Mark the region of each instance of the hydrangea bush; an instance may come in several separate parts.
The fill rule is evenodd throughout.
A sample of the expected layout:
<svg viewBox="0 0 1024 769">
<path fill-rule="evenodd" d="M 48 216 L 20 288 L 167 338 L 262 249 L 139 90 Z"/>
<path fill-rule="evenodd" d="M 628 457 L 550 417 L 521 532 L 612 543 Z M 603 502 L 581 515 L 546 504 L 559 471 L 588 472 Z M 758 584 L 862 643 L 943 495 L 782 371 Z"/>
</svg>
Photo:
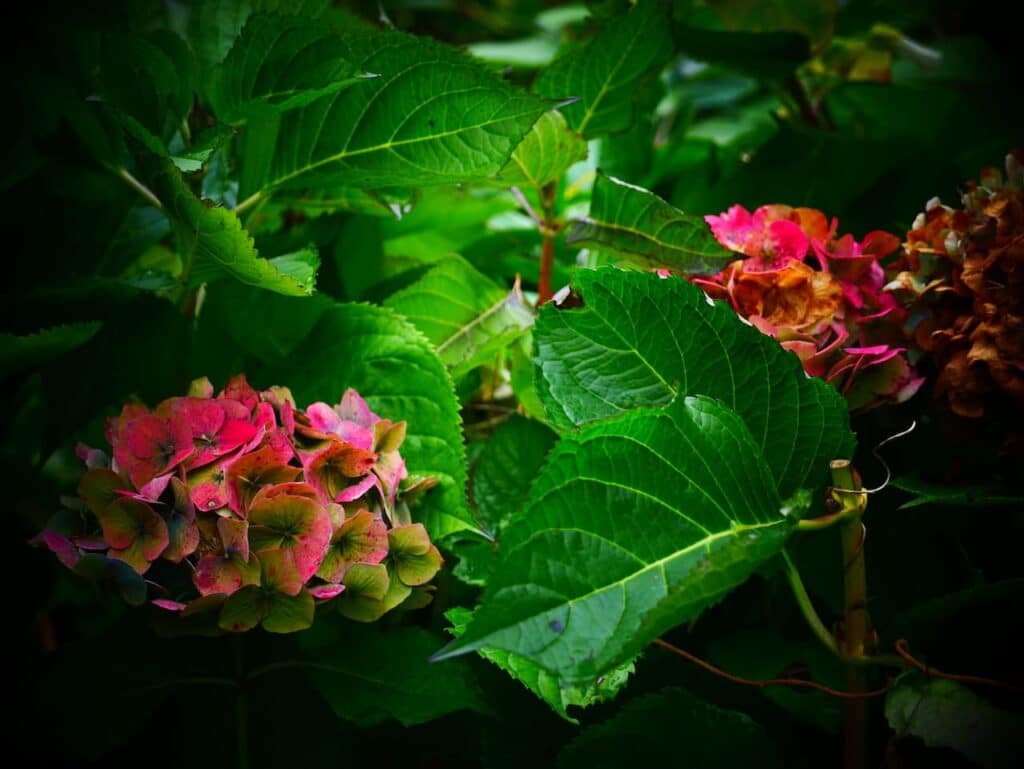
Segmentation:
<svg viewBox="0 0 1024 769">
<path fill-rule="evenodd" d="M 907 234 L 904 251 L 893 265 L 887 289 L 907 306 L 906 329 L 910 340 L 936 368 L 935 396 L 946 408 L 963 417 L 977 418 L 994 411 L 1001 414 L 1018 413 L 1024 404 L 1024 278 L 1024 151 L 1007 154 L 1005 175 L 995 168 L 984 169 L 979 181 L 968 183 L 958 210 L 933 197 Z"/>
<path fill-rule="evenodd" d="M 900 329 L 906 314 L 894 296 L 884 291 L 886 280 L 881 261 L 901 246 L 898 237 L 883 231 L 872 231 L 859 241 L 849 234 L 838 235 L 838 219 L 828 220 L 821 211 L 772 203 L 751 212 L 738 204 L 719 215 L 705 217 L 719 243 L 741 256 L 714 276 L 692 278 L 710 297 L 727 301 L 741 316 L 799 356 L 806 372 L 832 383 L 843 392 L 852 409 L 867 409 L 889 402 L 903 402 L 915 394 L 924 381 L 909 365 Z"/>
<path fill-rule="evenodd" d="M 81 573 L 112 575 L 129 600 L 139 601 L 142 575 L 155 594 L 152 604 L 185 617 L 215 615 L 220 629 L 241 632 L 259 625 L 272 632 L 298 631 L 312 624 L 316 603 L 333 602 L 345 617 L 370 622 L 403 603 L 420 606 L 431 598 L 427 585 L 443 562 L 422 524 L 410 522 L 407 501 L 430 481 L 401 488 L 408 475 L 400 450 L 407 424 L 378 417 L 354 389 L 347 390 L 336 407 L 320 402 L 298 410 L 289 389 L 277 386 L 258 393 L 242 375 L 232 378 L 218 395 L 207 378 L 194 381 L 187 395 L 167 399 L 153 409 L 132 402 L 107 422 L 106 435 L 112 455 L 80 444 L 77 452 L 87 468 L 78 486 L 78 494 L 36 539 L 54 552 L 65 565 Z"/>
</svg>

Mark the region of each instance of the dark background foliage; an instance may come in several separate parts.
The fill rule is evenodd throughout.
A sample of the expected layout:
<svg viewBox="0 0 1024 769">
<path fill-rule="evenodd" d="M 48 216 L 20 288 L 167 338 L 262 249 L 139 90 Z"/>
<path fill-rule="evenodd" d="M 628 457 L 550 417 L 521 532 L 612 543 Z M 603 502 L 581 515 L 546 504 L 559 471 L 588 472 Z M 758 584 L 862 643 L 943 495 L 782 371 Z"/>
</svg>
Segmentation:
<svg viewBox="0 0 1024 769">
<path fill-rule="evenodd" d="M 115 35 L 166 12 L 173 20 L 179 3 L 40 3 L 22 8 L 28 15 L 4 25 L 5 162 L 0 170 L 5 277 L 0 310 L 4 333 L 26 334 L 64 322 L 103 321 L 103 328 L 85 347 L 3 378 L 7 626 L 12 735 L 5 753 L 21 766 L 224 766 L 236 757 L 237 690 L 200 681 L 294 657 L 299 641 L 260 635 L 238 639 L 155 639 L 144 615 L 65 573 L 48 553 L 24 546 L 75 482 L 74 441 L 102 444 L 102 421 L 132 394 L 152 404 L 205 373 L 217 382 L 258 362 L 226 333 L 197 334 L 176 306 L 121 278 L 138 251 L 166 237 L 159 222 L 132 219 L 133 190 L 83 158 L 82 136 L 68 129 L 67 105 L 97 65 L 83 29 Z M 1020 20 L 1009 7 L 940 0 L 896 2 L 840 1 L 833 34 L 862 39 L 876 23 L 886 23 L 944 56 L 932 70 L 897 56 L 891 83 L 835 83 L 824 89 L 821 108 L 804 116 L 791 87 L 792 72 L 810 56 L 808 35 L 764 32 L 712 44 L 679 21 L 671 29 L 680 58 L 649 96 L 633 129 L 601 140 L 600 167 L 650 189 L 692 215 L 775 202 L 819 208 L 858 236 L 876 228 L 902 235 L 930 197 L 955 202 L 962 184 L 1024 142 Z M 693 696 L 751 717 L 728 727 L 734 752 L 749 748 L 749 761 L 772 765 L 770 742 L 782 766 L 837 766 L 839 705 L 822 695 L 734 688 L 656 647 L 644 653 L 629 688 L 614 700 L 578 713 L 582 727 L 561 720 L 517 683 L 482 659 L 463 660 L 454 675 L 443 663 L 417 693 L 462 705 L 408 718 L 412 727 L 373 717 L 373 703 L 340 704 L 299 670 L 266 674 L 245 685 L 252 765 L 431 767 L 617 766 L 664 760 L 667 765 L 715 766 L 714 736 L 692 726 Z M 871 499 L 868 576 L 872 616 L 885 638 L 904 637 L 936 667 L 1020 680 L 1017 639 L 1024 575 L 1017 552 L 1024 530 L 1020 505 L 991 505 L 983 498 L 934 501 L 901 510 L 914 495 L 893 487 Z M 322 254 L 318 291 L 339 300 L 381 301 L 425 271 L 391 269 L 384 246 L 398 237 L 435 237 L 495 278 L 523 274 L 525 288 L 534 289 L 536 237 L 478 232 L 486 216 L 427 193 L 402 223 L 355 213 L 338 213 L 256 233 L 260 250 L 281 254 L 312 241 Z M 766 571 L 671 639 L 739 674 L 770 678 L 800 661 L 821 681 L 842 685 L 841 667 L 816 648 L 779 576 Z M 944 483 L 1019 483 L 1020 462 L 1008 458 L 1001 426 L 973 427 L 925 413 L 926 391 L 914 401 L 857 417 L 861 467 L 870 485 L 883 471 L 867 452 L 877 441 L 919 418 L 919 431 L 888 453 L 895 474 Z M 380 5 L 397 28 L 457 45 L 533 40 L 543 51 L 562 40 L 539 33 L 535 18 L 564 4 L 525 0 L 426 2 L 388 0 Z M 839 541 L 827 532 L 798 542 L 798 561 L 825 621 L 840 618 Z M 891 738 L 878 701 L 872 702 L 871 756 L 888 756 L 890 766 L 969 766 L 960 754 Z M 473 603 L 476 588 L 446 574 L 434 608 L 391 623 L 430 634 L 423 656 L 444 644 L 442 608 Z M 378 636 L 324 622 L 320 633 L 351 655 L 355 682 L 385 652 Z M 116 86 L 160 111 L 161 99 L 173 99 L 128 69 Z M 576 255 L 558 246 L 555 283 L 562 286 Z M 365 23 L 377 23 L 376 3 L 340 4 Z M 613 15 L 625 3 L 603 0 L 587 4 L 598 19 Z M 530 83 L 530 69 L 497 61 L 512 82 Z M 594 725 L 625 717 L 606 743 Z M 195 685 L 163 687 L 162 680 L 197 678 Z M 998 705 L 1019 709 L 1019 698 L 994 696 Z M 467 433 L 481 416 L 466 410 Z M 675 18 L 686 18 L 687 2 L 677 2 Z M 792 3 L 812 31 L 804 3 Z M 664 704 L 679 718 L 659 721 Z M 586 34 L 586 24 L 563 34 Z"/>
</svg>

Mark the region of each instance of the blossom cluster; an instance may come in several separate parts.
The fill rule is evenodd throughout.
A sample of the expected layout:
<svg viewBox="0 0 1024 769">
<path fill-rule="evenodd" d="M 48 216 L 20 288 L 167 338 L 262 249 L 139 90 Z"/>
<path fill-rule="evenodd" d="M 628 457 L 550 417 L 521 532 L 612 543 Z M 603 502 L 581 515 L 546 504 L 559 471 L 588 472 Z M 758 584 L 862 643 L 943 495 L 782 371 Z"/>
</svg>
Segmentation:
<svg viewBox="0 0 1024 769">
<path fill-rule="evenodd" d="M 153 409 L 133 402 L 107 422 L 106 436 L 113 454 L 79 445 L 78 454 L 87 466 L 71 509 L 56 515 L 37 539 L 73 569 L 98 557 L 124 571 L 124 563 L 161 592 L 153 603 L 180 616 L 214 615 L 223 630 L 244 631 L 260 624 L 269 631 L 290 632 L 312 623 L 316 601 L 334 601 L 345 616 L 371 622 L 405 601 L 419 604 L 430 597 L 425 588 L 443 562 L 422 524 L 411 523 L 399 487 L 408 474 L 400 452 L 407 424 L 378 417 L 354 389 L 347 390 L 336 407 L 317 402 L 300 411 L 287 387 L 257 392 L 240 374 L 217 395 L 208 379 L 195 380 L 186 396 L 168 398 Z"/>
<path fill-rule="evenodd" d="M 718 242 L 741 256 L 716 275 L 690 278 L 712 298 L 727 301 L 739 315 L 799 357 L 806 372 L 834 384 L 846 397 L 851 409 L 866 409 L 888 402 L 903 402 L 912 396 L 924 382 L 907 363 L 906 348 L 899 345 L 904 312 L 895 297 L 883 290 L 886 282 L 881 261 L 900 248 L 899 238 L 886 232 L 872 231 L 859 241 L 849 234 L 837 235 L 838 220 L 828 221 L 821 211 L 776 204 L 763 206 L 752 212 L 736 204 L 718 216 L 705 217 Z"/>
<path fill-rule="evenodd" d="M 1007 155 L 1005 175 L 995 168 L 984 169 L 978 182 L 969 182 L 958 209 L 943 205 L 937 198 L 931 200 L 908 231 L 903 255 L 893 266 L 887 290 L 909 307 L 906 329 L 915 344 L 936 366 L 935 394 L 939 401 L 959 416 L 977 418 L 993 411 L 1019 414 L 1024 404 L 1024 150 Z"/>
</svg>

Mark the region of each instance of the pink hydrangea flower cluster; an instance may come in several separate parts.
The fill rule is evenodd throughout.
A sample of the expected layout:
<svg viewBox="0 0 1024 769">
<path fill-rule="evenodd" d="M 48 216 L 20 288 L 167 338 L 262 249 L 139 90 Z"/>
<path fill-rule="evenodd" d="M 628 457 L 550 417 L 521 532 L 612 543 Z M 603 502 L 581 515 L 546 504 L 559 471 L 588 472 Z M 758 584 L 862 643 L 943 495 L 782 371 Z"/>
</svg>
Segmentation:
<svg viewBox="0 0 1024 769">
<path fill-rule="evenodd" d="M 888 402 L 903 402 L 912 396 L 923 383 L 908 364 L 905 347 L 898 346 L 903 310 L 892 295 L 883 290 L 886 282 L 881 260 L 900 248 L 900 239 L 888 233 L 874 230 L 858 242 L 851 234 L 837 235 L 838 219 L 827 220 L 821 211 L 775 204 L 763 206 L 752 212 L 736 204 L 718 216 L 705 217 L 719 243 L 742 256 L 715 276 L 690 278 L 713 298 L 728 301 L 738 314 L 798 356 L 806 372 L 834 384 L 846 397 L 852 409 L 866 409 Z"/>
<path fill-rule="evenodd" d="M 238 375 L 216 396 L 208 379 L 196 380 L 187 395 L 167 399 L 153 409 L 132 402 L 107 423 L 106 435 L 113 455 L 79 445 L 78 453 L 88 467 L 78 487 L 77 509 L 62 511 L 37 538 L 73 570 L 95 572 L 97 561 L 116 566 L 115 574 L 142 575 L 160 593 L 151 602 L 184 618 L 200 614 L 215 619 L 221 630 L 245 631 L 259 624 L 273 632 L 291 632 L 311 625 L 316 602 L 334 601 L 345 616 L 371 622 L 404 602 L 420 605 L 430 597 L 427 586 L 443 562 L 422 524 L 410 523 L 402 482 L 408 474 L 399 450 L 406 435 L 406 423 L 380 418 L 352 388 L 346 391 L 337 406 L 317 402 L 299 411 L 288 388 L 274 387 L 259 393 Z"/>
</svg>

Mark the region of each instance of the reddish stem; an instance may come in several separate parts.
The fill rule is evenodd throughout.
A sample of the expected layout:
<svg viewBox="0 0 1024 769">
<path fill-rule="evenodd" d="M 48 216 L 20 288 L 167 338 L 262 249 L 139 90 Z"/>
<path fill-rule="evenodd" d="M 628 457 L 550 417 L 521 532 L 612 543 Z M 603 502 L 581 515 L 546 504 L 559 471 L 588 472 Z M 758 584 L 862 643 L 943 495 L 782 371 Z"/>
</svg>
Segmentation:
<svg viewBox="0 0 1024 769">
<path fill-rule="evenodd" d="M 552 273 L 554 249 L 553 240 L 549 234 L 543 235 L 539 273 L 537 307 L 549 302 L 552 297 L 551 274 Z"/>
</svg>

